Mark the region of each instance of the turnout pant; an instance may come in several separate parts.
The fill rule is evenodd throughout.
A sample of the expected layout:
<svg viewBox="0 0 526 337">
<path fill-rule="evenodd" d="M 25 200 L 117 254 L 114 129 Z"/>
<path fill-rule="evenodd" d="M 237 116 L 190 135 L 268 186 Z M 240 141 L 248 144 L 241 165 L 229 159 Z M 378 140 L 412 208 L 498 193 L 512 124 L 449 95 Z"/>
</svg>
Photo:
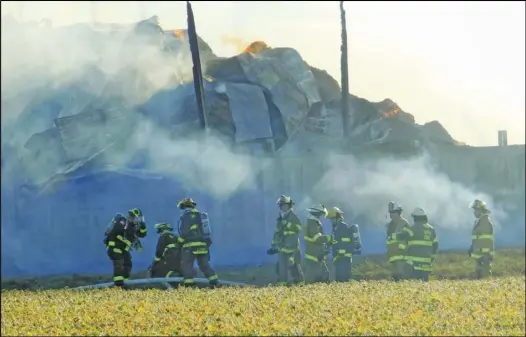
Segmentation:
<svg viewBox="0 0 526 337">
<path fill-rule="evenodd" d="M 430 272 L 428 271 L 417 270 L 413 270 L 412 277 L 413 280 L 418 280 L 426 282 L 430 281 L 429 280 Z"/>
<path fill-rule="evenodd" d="M 182 275 L 179 269 L 172 264 L 168 263 L 167 261 L 161 260 L 152 266 L 151 275 L 152 278 L 176 277 L 178 277 Z"/>
<path fill-rule="evenodd" d="M 183 248 L 181 252 L 181 271 L 184 279 L 183 283 L 186 285 L 191 285 L 195 283 L 194 279 L 195 275 L 194 263 L 196 259 L 197 261 L 198 267 L 208 280 L 211 285 L 216 285 L 218 282 L 218 277 L 215 271 L 210 265 L 209 260 L 209 256 L 208 251 L 205 253 L 197 253 L 188 248 Z"/>
<path fill-rule="evenodd" d="M 476 260 L 476 265 L 475 269 L 476 273 L 476 278 L 480 279 L 490 277 L 492 274 L 492 257 L 488 254 L 484 254 L 483 256 L 477 259 Z"/>
<path fill-rule="evenodd" d="M 304 277 L 301 264 L 301 253 L 298 249 L 295 253 L 288 253 L 280 252 L 278 259 L 278 285 L 287 285 L 289 278 L 289 271 L 292 278 L 292 282 L 295 284 L 300 284 L 304 283 Z"/>
<path fill-rule="evenodd" d="M 340 282 L 346 282 L 350 280 L 351 278 L 352 259 L 348 257 L 343 256 L 339 256 L 334 262 L 335 280 L 335 281 Z"/>
<path fill-rule="evenodd" d="M 396 260 L 398 261 L 393 261 L 389 263 L 390 265 L 391 274 L 394 281 L 400 281 L 404 279 L 407 273 L 408 265 L 405 260 Z"/>
<path fill-rule="evenodd" d="M 132 260 L 130 251 L 125 251 L 122 253 L 116 253 L 112 251 L 107 253 L 113 265 L 113 281 L 115 285 L 120 287 L 124 285 L 125 280 L 129 279 L 131 273 L 132 267 Z"/>
<path fill-rule="evenodd" d="M 329 281 L 330 277 L 328 268 L 325 259 L 319 261 L 315 261 L 307 259 L 305 261 L 305 283 L 325 282 Z"/>
</svg>

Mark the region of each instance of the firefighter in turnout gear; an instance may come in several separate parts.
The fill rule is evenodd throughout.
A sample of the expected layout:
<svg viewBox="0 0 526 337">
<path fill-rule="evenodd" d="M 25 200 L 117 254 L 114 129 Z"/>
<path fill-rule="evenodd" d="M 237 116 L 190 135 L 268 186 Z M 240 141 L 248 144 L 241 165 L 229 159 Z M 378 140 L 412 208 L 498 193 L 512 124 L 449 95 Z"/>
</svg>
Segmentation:
<svg viewBox="0 0 526 337">
<path fill-rule="evenodd" d="M 332 252 L 335 271 L 335 282 L 345 282 L 350 280 L 351 276 L 351 272 L 352 258 L 353 254 L 360 255 L 362 246 L 359 229 L 358 225 L 350 225 L 344 222 L 343 212 L 337 207 L 333 207 L 328 212 L 326 217 L 331 220 L 333 229 L 332 236 Z"/>
<path fill-rule="evenodd" d="M 407 247 L 405 254 L 406 261 L 412 269 L 411 278 L 428 282 L 430 273 L 432 272 L 432 266 L 438 250 L 438 239 L 434 228 L 428 224 L 428 218 L 425 212 L 422 208 L 416 207 L 411 214 L 414 223 L 410 228 L 406 227 L 400 232 L 392 234 L 392 238 L 405 243 Z"/>
<path fill-rule="evenodd" d="M 167 223 L 160 223 L 155 225 L 156 232 L 160 234 L 156 248 L 154 260 L 149 269 L 150 271 L 151 277 L 166 277 L 181 276 L 180 269 L 181 247 L 178 241 L 178 237 L 173 232 L 173 227 Z"/>
<path fill-rule="evenodd" d="M 184 280 L 183 285 L 193 285 L 195 276 L 194 261 L 197 260 L 198 267 L 208 280 L 211 286 L 218 285 L 218 277 L 216 273 L 209 263 L 210 254 L 209 250 L 212 243 L 211 237 L 211 233 L 207 214 L 201 212 L 196 209 L 196 203 L 190 198 L 185 198 L 178 203 L 177 207 L 183 211 L 179 221 L 179 233 L 178 242 L 182 245 L 181 256 L 181 270 Z"/>
<path fill-rule="evenodd" d="M 329 252 L 329 244 L 332 240 L 331 235 L 324 235 L 321 217 L 327 215 L 327 209 L 322 205 L 316 205 L 307 209 L 309 213 L 304 232 L 305 247 L 305 260 L 304 264 L 305 270 L 305 279 L 306 283 L 323 282 L 329 281 L 330 276 L 326 261 L 326 257 Z"/>
<path fill-rule="evenodd" d="M 406 248 L 404 244 L 392 239 L 392 234 L 398 232 L 399 232 L 405 228 L 409 228 L 409 224 L 407 220 L 401 216 L 402 208 L 399 204 L 392 201 L 388 202 L 388 210 L 391 220 L 387 225 L 387 259 L 390 267 L 393 280 L 397 281 L 402 280 L 405 275 L 407 267 L 404 257 L 404 252 Z"/>
<path fill-rule="evenodd" d="M 474 200 L 470 206 L 473 210 L 476 219 L 474 225 L 472 232 L 472 243 L 468 254 L 476 261 L 476 277 L 480 279 L 491 276 L 491 263 L 493 259 L 494 251 L 494 230 L 492 222 L 489 216 L 490 211 L 485 203 L 479 200 Z"/>
<path fill-rule="evenodd" d="M 112 262 L 113 266 L 113 281 L 116 287 L 123 287 L 124 283 L 130 276 L 132 268 L 132 260 L 130 251 L 133 247 L 140 252 L 142 249 L 139 239 L 146 236 L 147 230 L 142 211 L 138 207 L 128 211 L 128 218 L 118 213 L 114 218 L 106 230 L 105 235 L 104 243 L 106 247 L 108 256 Z"/>
<path fill-rule="evenodd" d="M 289 271 L 294 284 L 304 284 L 304 277 L 301 265 L 301 253 L 299 240 L 299 236 L 302 228 L 300 220 L 292 208 L 294 203 L 290 197 L 282 195 L 278 198 L 277 203 L 280 209 L 280 214 L 277 220 L 277 224 L 273 238 L 271 247 L 267 252 L 268 255 L 279 254 L 278 261 L 278 285 L 287 285 L 289 280 Z"/>
</svg>

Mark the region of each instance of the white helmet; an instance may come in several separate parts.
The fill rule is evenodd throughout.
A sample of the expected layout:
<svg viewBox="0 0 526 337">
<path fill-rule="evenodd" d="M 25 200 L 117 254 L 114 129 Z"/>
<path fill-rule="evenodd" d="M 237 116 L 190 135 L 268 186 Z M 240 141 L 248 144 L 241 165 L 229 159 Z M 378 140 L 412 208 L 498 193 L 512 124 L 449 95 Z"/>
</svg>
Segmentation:
<svg viewBox="0 0 526 337">
<path fill-rule="evenodd" d="M 320 213 L 324 215 L 325 217 L 327 214 L 327 209 L 323 206 L 325 205 L 320 204 L 319 205 L 315 205 L 311 207 L 306 209 L 307 211 L 308 212 L 312 214 L 320 214 Z"/>
<path fill-rule="evenodd" d="M 412 217 L 416 217 L 425 216 L 427 215 L 423 209 L 419 207 L 418 207 L 414 209 L 411 214 Z"/>
<path fill-rule="evenodd" d="M 402 209 L 401 205 L 393 201 L 390 201 L 388 204 L 388 212 L 390 213 L 400 211 L 401 213 Z"/>
</svg>

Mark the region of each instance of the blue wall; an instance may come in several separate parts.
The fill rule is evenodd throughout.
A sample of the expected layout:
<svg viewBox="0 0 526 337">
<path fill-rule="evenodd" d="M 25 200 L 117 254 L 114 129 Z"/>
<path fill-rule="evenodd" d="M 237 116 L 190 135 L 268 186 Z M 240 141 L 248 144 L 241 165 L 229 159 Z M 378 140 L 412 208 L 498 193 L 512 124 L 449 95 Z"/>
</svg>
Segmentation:
<svg viewBox="0 0 526 337">
<path fill-rule="evenodd" d="M 146 249 L 141 253 L 133 253 L 134 270 L 143 270 L 151 263 L 158 238 L 152 227 L 157 222 L 166 221 L 176 225 L 180 213 L 175 204 L 182 198 L 189 196 L 198 201 L 198 209 L 208 212 L 211 218 L 213 243 L 211 261 L 216 266 L 243 266 L 275 261 L 275 257 L 268 257 L 265 252 L 270 244 L 278 211 L 274 200 L 284 192 L 263 190 L 261 180 L 255 189 L 241 191 L 226 200 L 215 200 L 203 193 L 185 191 L 177 181 L 162 177 L 149 176 L 140 178 L 114 172 L 103 172 L 69 180 L 58 184 L 54 191 L 41 195 L 27 186 L 23 194 L 9 184 L 2 185 L 2 223 L 1 232 L 2 254 L 2 276 L 29 276 L 78 273 L 111 273 L 111 265 L 105 253 L 105 248 L 102 242 L 104 230 L 111 219 L 117 212 L 124 212 L 133 207 L 143 208 L 150 234 L 142 241 Z M 497 235 L 497 246 L 512 245 L 524 245 L 524 212 L 517 212 L 512 223 Z M 385 248 L 385 229 L 360 225 L 365 254 L 382 253 Z M 470 242 L 470 229 L 465 233 L 444 232 L 438 229 L 441 249 L 456 248 L 468 249 Z M 303 222 L 306 216 L 304 209 L 298 207 L 297 212 Z M 362 219 L 350 219 L 350 222 L 364 223 Z M 326 233 L 330 228 L 329 222 L 325 221 Z"/>
</svg>

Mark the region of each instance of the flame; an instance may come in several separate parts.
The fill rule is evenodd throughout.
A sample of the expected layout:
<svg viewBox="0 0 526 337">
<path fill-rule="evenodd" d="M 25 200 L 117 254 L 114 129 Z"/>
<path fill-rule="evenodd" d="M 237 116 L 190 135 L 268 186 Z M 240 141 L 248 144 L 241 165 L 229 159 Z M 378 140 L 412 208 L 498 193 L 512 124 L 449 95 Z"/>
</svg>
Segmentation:
<svg viewBox="0 0 526 337">
<path fill-rule="evenodd" d="M 383 113 L 383 117 L 386 118 L 390 118 L 394 117 L 399 114 L 400 110 L 398 107 L 394 107 L 393 110 Z"/>
<path fill-rule="evenodd" d="M 175 37 L 182 41 L 185 41 L 185 31 L 182 29 L 176 29 L 178 30 L 173 30 L 172 33 Z"/>
<path fill-rule="evenodd" d="M 258 54 L 265 50 L 271 48 L 266 43 L 260 40 L 255 41 L 251 43 L 244 39 L 229 35 L 223 35 L 221 39 L 224 44 L 233 45 L 239 53 L 247 53 Z"/>
<path fill-rule="evenodd" d="M 243 51 L 244 52 L 254 54 L 259 54 L 265 50 L 271 48 L 263 41 L 254 41 L 246 47 Z"/>
</svg>

